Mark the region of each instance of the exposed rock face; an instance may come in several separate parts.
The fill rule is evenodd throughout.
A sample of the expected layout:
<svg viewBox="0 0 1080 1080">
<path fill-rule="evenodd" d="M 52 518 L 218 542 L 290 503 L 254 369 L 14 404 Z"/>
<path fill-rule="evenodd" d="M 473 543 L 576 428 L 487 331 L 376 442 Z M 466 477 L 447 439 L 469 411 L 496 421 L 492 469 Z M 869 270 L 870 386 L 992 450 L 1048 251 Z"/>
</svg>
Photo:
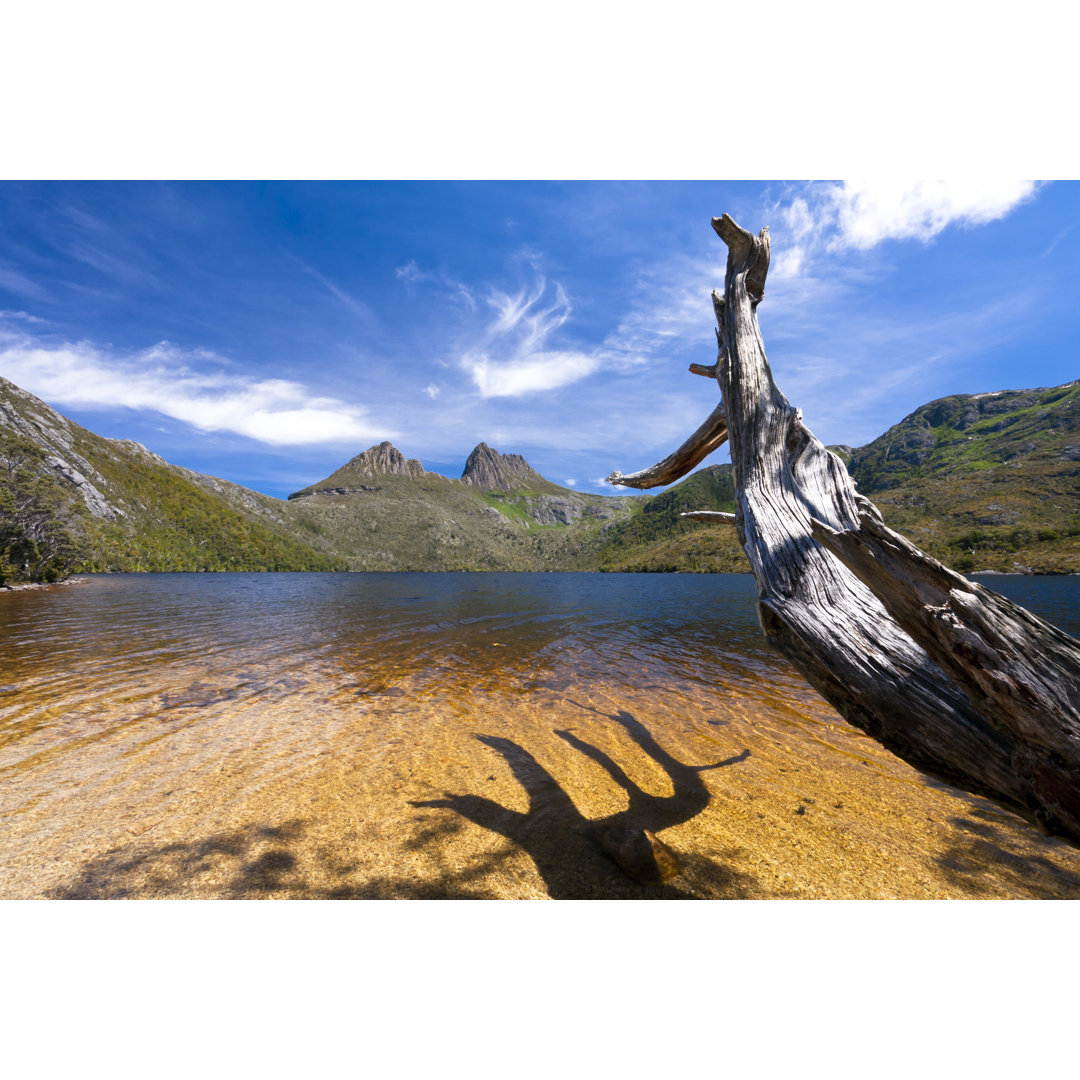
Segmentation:
<svg viewBox="0 0 1080 1080">
<path fill-rule="evenodd" d="M 393 475 L 420 478 L 427 474 L 422 465 L 417 459 L 407 460 L 402 453 L 389 442 L 385 441 L 377 446 L 371 447 L 349 461 L 340 471 L 347 470 L 355 476 L 372 478 L 384 475 Z"/>
<path fill-rule="evenodd" d="M 580 502 L 570 499 L 547 495 L 527 499 L 528 515 L 540 524 L 547 525 L 568 525 L 580 519 L 584 515 Z"/>
<path fill-rule="evenodd" d="M 104 479 L 85 458 L 75 452 L 71 422 L 31 394 L 5 379 L 0 378 L 0 424 L 28 438 L 46 453 L 46 464 L 60 481 L 75 487 L 90 514 L 97 518 L 112 520 L 123 516 L 123 511 L 108 501 L 101 489 L 106 487 Z"/>
<path fill-rule="evenodd" d="M 292 494 L 288 498 L 292 500 L 313 495 L 345 495 L 375 492 L 380 490 L 379 486 L 366 484 L 362 480 L 394 476 L 418 480 L 429 475 L 418 460 L 407 458 L 387 440 L 380 444 L 369 448 L 356 456 L 324 480 Z"/>
<path fill-rule="evenodd" d="M 533 469 L 520 454 L 502 454 L 492 449 L 485 443 L 480 443 L 470 454 L 461 478 L 464 483 L 478 487 L 492 489 L 513 490 L 525 487 L 548 486 L 548 482 Z"/>
</svg>

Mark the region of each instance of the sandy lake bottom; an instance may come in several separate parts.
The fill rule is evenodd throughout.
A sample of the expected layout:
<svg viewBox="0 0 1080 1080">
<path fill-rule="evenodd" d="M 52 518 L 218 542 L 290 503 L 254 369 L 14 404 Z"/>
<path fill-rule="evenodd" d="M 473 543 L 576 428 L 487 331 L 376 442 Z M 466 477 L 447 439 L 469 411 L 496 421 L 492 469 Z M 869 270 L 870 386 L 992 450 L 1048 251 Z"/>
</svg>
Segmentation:
<svg viewBox="0 0 1080 1080">
<path fill-rule="evenodd" d="M 1080 898 L 1080 852 L 987 802 L 930 781 L 845 722 L 759 637 L 748 579 L 596 575 L 123 575 L 62 589 L 0 596 L 0 898 L 708 898 Z M 619 826 L 652 831 L 673 852 L 679 872 L 661 885 L 636 882 L 602 852 L 597 836 Z"/>
</svg>

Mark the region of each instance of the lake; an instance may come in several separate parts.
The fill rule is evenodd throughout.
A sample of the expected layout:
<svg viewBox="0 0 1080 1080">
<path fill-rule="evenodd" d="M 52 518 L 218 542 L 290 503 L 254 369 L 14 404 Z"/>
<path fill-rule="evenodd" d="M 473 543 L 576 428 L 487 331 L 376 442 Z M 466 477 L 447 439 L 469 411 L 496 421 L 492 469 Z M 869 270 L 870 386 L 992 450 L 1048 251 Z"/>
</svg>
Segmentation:
<svg viewBox="0 0 1080 1080">
<path fill-rule="evenodd" d="M 763 639 L 756 623 L 754 581 L 742 575 L 404 574 L 104 574 L 51 590 L 0 593 L 0 897 L 575 898 L 811 898 L 1080 897 L 1080 852 L 987 802 L 927 779 L 842 720 Z M 624 825 L 656 831 L 678 859 L 681 873 L 664 885 L 638 884 L 597 847 L 598 830 Z M 981 581 L 1080 636 L 1080 578 L 983 577 Z"/>
</svg>

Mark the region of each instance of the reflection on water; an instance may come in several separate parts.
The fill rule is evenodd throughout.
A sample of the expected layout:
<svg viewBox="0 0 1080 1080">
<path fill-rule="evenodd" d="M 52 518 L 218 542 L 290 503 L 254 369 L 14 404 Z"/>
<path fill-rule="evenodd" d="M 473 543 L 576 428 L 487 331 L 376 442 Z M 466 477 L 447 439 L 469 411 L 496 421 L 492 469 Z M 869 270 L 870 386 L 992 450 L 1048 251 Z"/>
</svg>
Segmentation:
<svg viewBox="0 0 1080 1080">
<path fill-rule="evenodd" d="M 0 896 L 619 897 L 1080 896 L 1080 852 L 1037 834 L 993 805 L 932 784 L 840 719 L 760 637 L 749 576 L 537 574 L 103 575 L 81 585 L 0 597 Z M 610 833 L 654 832 L 678 860 L 679 875 L 661 885 L 633 881 L 603 852 Z M 1029 590 L 1020 600 L 1074 633 L 1075 579 L 991 579 L 991 588 Z"/>
</svg>

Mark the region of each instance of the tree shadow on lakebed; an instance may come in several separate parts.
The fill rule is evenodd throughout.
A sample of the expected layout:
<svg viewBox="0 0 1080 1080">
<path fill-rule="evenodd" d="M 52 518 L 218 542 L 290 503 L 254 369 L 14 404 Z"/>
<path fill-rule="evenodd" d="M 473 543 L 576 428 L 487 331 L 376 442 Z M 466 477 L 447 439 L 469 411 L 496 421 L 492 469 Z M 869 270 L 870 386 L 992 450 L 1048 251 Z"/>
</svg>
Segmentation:
<svg viewBox="0 0 1080 1080">
<path fill-rule="evenodd" d="M 555 733 L 574 750 L 600 765 L 628 795 L 627 809 L 602 819 L 586 819 L 554 777 L 525 749 L 509 739 L 477 734 L 479 741 L 502 756 L 529 796 L 529 809 L 521 814 L 482 796 L 447 794 L 441 799 L 409 803 L 416 808 L 453 810 L 455 815 L 423 816 L 405 841 L 378 852 L 362 846 L 356 834 L 346 830 L 328 846 L 322 822 L 295 818 L 276 824 L 252 824 L 198 838 L 159 842 L 145 835 L 88 860 L 75 879 L 47 893 L 52 899 L 99 899 L 208 897 L 234 899 L 481 899 L 520 894 L 513 882 L 520 872 L 519 848 L 531 857 L 551 898 L 604 899 L 765 898 L 754 879 L 693 852 L 677 852 L 678 875 L 652 884 L 633 879 L 605 854 L 605 837 L 634 838 L 692 820 L 711 800 L 700 773 L 746 761 L 749 751 L 709 765 L 684 765 L 663 750 L 643 725 L 624 711 L 609 716 L 672 781 L 671 796 L 653 796 L 642 790 L 610 756 L 565 729 Z M 515 845 L 479 852 L 469 845 L 466 820 L 497 833 Z M 396 854 L 423 853 L 423 877 L 394 863 Z"/>
<path fill-rule="evenodd" d="M 318 841 L 318 822 L 295 819 L 276 825 L 250 825 L 192 840 L 155 844 L 144 839 L 110 850 L 85 864 L 75 880 L 47 892 L 49 899 L 182 899 L 186 898 L 351 900 L 358 899 L 483 899 L 496 897 L 487 885 L 510 853 L 500 853 L 475 862 L 465 870 L 441 865 L 422 879 L 396 872 L 388 859 L 351 857 L 347 838 L 333 851 Z M 420 830 L 404 847 L 414 851 L 453 836 L 461 826 Z"/>
<path fill-rule="evenodd" d="M 688 821 L 704 810 L 712 798 L 700 775 L 704 772 L 740 763 L 749 757 L 749 750 L 710 765 L 687 765 L 673 758 L 656 741 L 643 724 L 626 711 L 603 715 L 621 726 L 637 746 L 666 773 L 674 789 L 671 796 L 650 795 L 632 781 L 623 768 L 606 753 L 565 729 L 554 733 L 576 751 L 601 766 L 628 797 L 627 809 L 598 820 L 585 818 L 567 792 L 527 749 L 509 739 L 477 733 L 475 738 L 501 756 L 529 797 L 527 811 L 513 811 L 482 795 L 445 793 L 444 798 L 411 803 L 418 808 L 449 809 L 475 824 L 504 836 L 530 855 L 552 899 L 622 899 L 757 898 L 766 895 L 750 877 L 695 853 L 665 851 L 661 858 L 671 858 L 670 873 L 652 882 L 619 867 L 652 858 L 644 832 L 654 833 Z"/>
<path fill-rule="evenodd" d="M 994 808 L 988 811 L 974 808 L 967 815 L 950 817 L 947 822 L 955 828 L 955 840 L 935 859 L 936 867 L 950 885 L 969 896 L 988 897 L 1007 895 L 1025 899 L 1080 899 L 1080 876 L 1054 863 L 1031 847 L 1038 845 L 1049 853 L 1055 849 L 1070 850 L 1066 841 L 1026 832 L 1031 827 L 1018 819 L 1014 824 Z"/>
</svg>

